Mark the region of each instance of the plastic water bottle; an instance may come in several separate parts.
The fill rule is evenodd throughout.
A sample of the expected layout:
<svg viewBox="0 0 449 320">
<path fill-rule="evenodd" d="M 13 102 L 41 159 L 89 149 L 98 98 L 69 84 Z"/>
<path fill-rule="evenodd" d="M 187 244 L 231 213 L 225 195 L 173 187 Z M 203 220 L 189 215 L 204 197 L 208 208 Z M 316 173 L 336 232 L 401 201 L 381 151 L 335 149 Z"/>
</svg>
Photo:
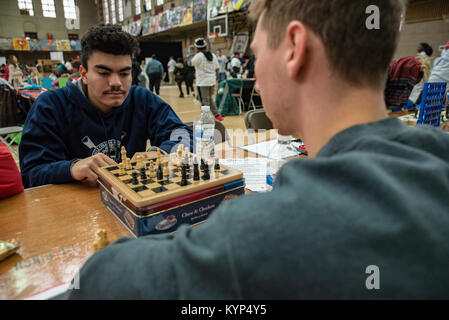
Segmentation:
<svg viewBox="0 0 449 320">
<path fill-rule="evenodd" d="M 266 187 L 267 191 L 271 191 L 277 174 L 282 165 L 288 161 L 282 157 L 286 154 L 292 153 L 294 150 L 291 144 L 292 136 L 284 136 L 278 134 L 276 143 L 270 148 L 267 159 Z"/>
<path fill-rule="evenodd" d="M 202 106 L 200 116 L 198 120 L 194 122 L 194 129 L 195 151 L 199 159 L 210 160 L 215 158 L 214 132 L 215 130 L 215 121 L 213 116 L 210 111 L 210 106 Z"/>
</svg>

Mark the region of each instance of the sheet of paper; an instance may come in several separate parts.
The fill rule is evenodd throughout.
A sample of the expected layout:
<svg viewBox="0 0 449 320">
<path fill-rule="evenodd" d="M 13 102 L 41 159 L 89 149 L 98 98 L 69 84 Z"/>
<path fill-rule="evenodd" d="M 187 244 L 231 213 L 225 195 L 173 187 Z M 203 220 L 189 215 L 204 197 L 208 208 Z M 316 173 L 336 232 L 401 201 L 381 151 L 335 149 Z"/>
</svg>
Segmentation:
<svg viewBox="0 0 449 320">
<path fill-rule="evenodd" d="M 267 160 L 260 158 L 246 158 L 244 159 L 220 159 L 220 163 L 222 164 L 236 169 L 242 171 L 245 179 L 246 188 L 254 192 L 263 192 L 267 191 L 266 186 L 266 172 Z"/>
<path fill-rule="evenodd" d="M 277 142 L 277 140 L 271 140 L 269 141 L 261 142 L 259 143 L 241 147 L 240 148 L 248 151 L 254 153 L 258 154 L 261 156 L 268 157 L 269 151 Z M 298 155 L 298 152 L 294 151 L 290 151 L 286 150 L 285 153 L 282 154 L 282 158 L 286 158 L 296 156 Z"/>
<path fill-rule="evenodd" d="M 66 283 L 56 286 L 52 287 L 33 295 L 26 298 L 23 300 L 47 300 L 55 297 L 65 292 L 70 289 L 71 283 L 69 282 L 70 283 Z"/>
</svg>

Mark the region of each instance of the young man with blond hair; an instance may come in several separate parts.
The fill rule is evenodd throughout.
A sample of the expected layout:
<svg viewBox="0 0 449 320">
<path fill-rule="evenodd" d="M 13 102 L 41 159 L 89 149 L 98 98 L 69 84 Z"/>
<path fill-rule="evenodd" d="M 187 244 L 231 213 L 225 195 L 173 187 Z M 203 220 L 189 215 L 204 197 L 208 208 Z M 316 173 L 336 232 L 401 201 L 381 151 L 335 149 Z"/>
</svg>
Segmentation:
<svg viewBox="0 0 449 320">
<path fill-rule="evenodd" d="M 256 58 L 257 87 L 268 115 L 281 134 L 299 134 L 307 146 L 311 158 L 289 161 L 279 172 L 272 192 L 251 195 L 228 201 L 215 210 L 205 224 L 195 229 L 183 225 L 175 235 L 149 236 L 134 240 L 121 239 L 93 256 L 81 270 L 80 290 L 74 290 L 66 295 L 71 298 L 210 299 L 272 299 L 329 298 L 346 299 L 447 298 L 449 245 L 447 239 L 449 232 L 448 200 L 449 196 L 449 136 L 435 128 L 408 128 L 396 118 L 388 118 L 383 94 L 388 68 L 397 44 L 403 4 L 397 0 L 286 0 L 280 1 L 252 0 L 251 14 L 258 22 L 252 45 Z M 379 29 L 365 29 L 366 8 L 371 5 L 378 6 L 381 18 Z"/>
</svg>

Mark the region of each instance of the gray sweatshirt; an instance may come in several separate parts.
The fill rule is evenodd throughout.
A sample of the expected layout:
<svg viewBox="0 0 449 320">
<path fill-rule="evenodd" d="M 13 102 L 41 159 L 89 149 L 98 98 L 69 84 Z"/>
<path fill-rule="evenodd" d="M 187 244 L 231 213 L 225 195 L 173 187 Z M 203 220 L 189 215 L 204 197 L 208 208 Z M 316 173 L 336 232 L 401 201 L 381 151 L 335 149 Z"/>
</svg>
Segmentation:
<svg viewBox="0 0 449 320">
<path fill-rule="evenodd" d="M 299 159 L 288 162 L 280 171 L 272 193 L 252 194 L 228 201 L 215 210 L 205 224 L 195 229 L 183 225 L 175 235 L 148 236 L 131 240 L 122 238 L 94 255 L 87 261 L 80 273 L 80 289 L 70 291 L 59 298 L 86 299 L 343 299 L 449 298 L 449 134 L 435 128 L 413 128 L 405 126 L 396 117 L 352 127 L 335 135 L 314 159 Z"/>
</svg>

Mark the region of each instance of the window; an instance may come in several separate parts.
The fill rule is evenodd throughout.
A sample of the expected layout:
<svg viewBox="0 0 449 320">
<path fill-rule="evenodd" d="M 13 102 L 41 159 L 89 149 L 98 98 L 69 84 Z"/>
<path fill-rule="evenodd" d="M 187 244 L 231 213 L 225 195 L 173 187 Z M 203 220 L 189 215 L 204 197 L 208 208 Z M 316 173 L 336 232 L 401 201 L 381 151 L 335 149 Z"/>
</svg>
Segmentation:
<svg viewBox="0 0 449 320">
<path fill-rule="evenodd" d="M 77 19 L 76 13 L 76 9 L 74 0 L 63 0 L 64 13 L 64 17 L 67 19 Z"/>
<path fill-rule="evenodd" d="M 152 1 L 150 0 L 145 0 L 145 7 L 146 11 L 150 11 L 152 8 Z"/>
<path fill-rule="evenodd" d="M 34 12 L 33 7 L 32 0 L 18 0 L 18 6 L 21 14 L 27 15 L 34 16 Z"/>
<path fill-rule="evenodd" d="M 159 6 L 164 4 L 164 0 L 157 0 L 157 5 Z"/>
<path fill-rule="evenodd" d="M 108 0 L 104 0 L 103 12 L 104 14 L 104 22 L 105 24 L 109 24 L 109 7 Z"/>
<path fill-rule="evenodd" d="M 137 15 L 141 14 L 141 0 L 135 0 L 135 14 Z"/>
<path fill-rule="evenodd" d="M 24 34 L 26 39 L 38 39 L 37 34 L 38 33 L 32 32 L 25 32 Z"/>
<path fill-rule="evenodd" d="M 55 9 L 54 0 L 41 0 L 42 8 L 44 17 L 56 18 L 56 13 Z"/>
<path fill-rule="evenodd" d="M 116 15 L 115 4 L 115 0 L 110 0 L 111 14 L 111 16 L 112 24 L 116 24 L 117 20 L 116 22 Z"/>
<path fill-rule="evenodd" d="M 123 11 L 123 2 L 122 0 L 118 0 L 118 7 L 119 21 L 123 21 L 124 18 L 122 17 L 124 16 Z"/>
</svg>

